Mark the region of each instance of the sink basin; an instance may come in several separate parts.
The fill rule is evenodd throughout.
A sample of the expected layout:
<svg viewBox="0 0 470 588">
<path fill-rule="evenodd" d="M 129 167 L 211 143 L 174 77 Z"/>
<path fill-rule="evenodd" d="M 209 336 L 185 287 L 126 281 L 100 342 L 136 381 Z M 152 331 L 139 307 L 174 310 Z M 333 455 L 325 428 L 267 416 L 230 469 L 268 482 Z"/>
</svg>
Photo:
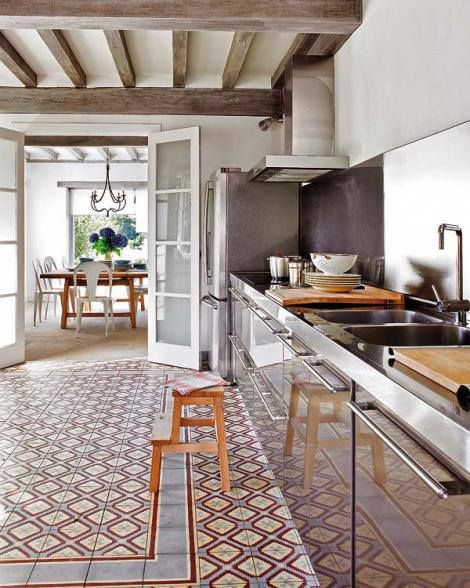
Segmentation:
<svg viewBox="0 0 470 588">
<path fill-rule="evenodd" d="M 392 347 L 435 346 L 470 346 L 470 329 L 454 325 L 444 324 L 429 324 L 427 325 L 409 324 L 407 325 L 358 326 L 348 326 L 343 329 L 348 332 L 367 343 L 375 345 Z"/>
<path fill-rule="evenodd" d="M 370 310 L 353 309 L 349 310 L 329 310 L 314 312 L 319 316 L 330 322 L 353 325 L 362 324 L 380 325 L 388 323 L 443 323 L 441 319 L 418 312 L 409 310 L 393 309 L 384 309 Z"/>
</svg>

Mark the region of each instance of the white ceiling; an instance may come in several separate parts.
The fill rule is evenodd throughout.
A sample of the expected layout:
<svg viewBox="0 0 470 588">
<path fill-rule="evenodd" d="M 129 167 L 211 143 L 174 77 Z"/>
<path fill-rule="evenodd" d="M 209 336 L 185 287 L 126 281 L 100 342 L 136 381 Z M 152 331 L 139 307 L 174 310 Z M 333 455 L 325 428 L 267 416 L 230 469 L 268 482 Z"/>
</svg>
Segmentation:
<svg viewBox="0 0 470 588">
<path fill-rule="evenodd" d="M 172 35 L 170 31 L 155 31 L 140 30 L 124 32 L 136 76 L 136 86 L 172 86 Z M 232 32 L 196 31 L 189 33 L 187 87 L 221 87 L 223 70 L 233 37 Z M 70 30 L 63 33 L 87 76 L 88 87 L 109 86 L 122 86 L 102 30 Z M 296 33 L 256 33 L 236 87 L 269 88 L 271 77 L 294 38 Z M 36 73 L 39 87 L 62 86 L 71 87 L 71 83 L 35 30 L 6 30 L 2 33 Z M 0 62 L 0 86 L 22 86 L 20 82 Z"/>
</svg>

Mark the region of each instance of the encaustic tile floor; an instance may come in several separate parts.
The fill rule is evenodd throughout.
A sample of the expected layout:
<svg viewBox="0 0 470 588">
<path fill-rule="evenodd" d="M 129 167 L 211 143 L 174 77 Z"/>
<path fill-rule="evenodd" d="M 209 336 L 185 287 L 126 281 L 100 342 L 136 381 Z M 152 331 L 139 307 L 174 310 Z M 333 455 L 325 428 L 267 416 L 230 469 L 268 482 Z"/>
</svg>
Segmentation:
<svg viewBox="0 0 470 588">
<path fill-rule="evenodd" d="M 155 414 L 160 408 L 165 380 L 182 371 L 140 360 L 107 362 L 34 362 L 0 372 L 0 585 L 14 587 L 153 586 L 312 587 L 318 584 L 300 538 L 249 419 L 240 390 L 226 390 L 225 409 L 232 487 L 231 493 L 220 493 L 217 459 L 211 454 L 171 455 L 164 457 L 160 490 L 154 497 L 148 491 L 150 460 L 150 435 Z M 210 434 L 207 428 L 192 429 L 191 439 L 200 439 Z"/>
</svg>

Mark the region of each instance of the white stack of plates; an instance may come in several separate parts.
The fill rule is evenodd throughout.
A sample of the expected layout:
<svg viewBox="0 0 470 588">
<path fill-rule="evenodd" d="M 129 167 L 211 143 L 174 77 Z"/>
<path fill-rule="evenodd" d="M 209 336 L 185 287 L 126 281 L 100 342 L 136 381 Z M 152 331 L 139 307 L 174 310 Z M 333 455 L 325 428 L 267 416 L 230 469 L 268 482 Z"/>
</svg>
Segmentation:
<svg viewBox="0 0 470 588">
<path fill-rule="evenodd" d="M 315 272 L 305 272 L 305 283 L 317 290 L 334 293 L 349 292 L 361 284 L 361 275 L 357 274 L 338 274 L 334 275 Z"/>
</svg>

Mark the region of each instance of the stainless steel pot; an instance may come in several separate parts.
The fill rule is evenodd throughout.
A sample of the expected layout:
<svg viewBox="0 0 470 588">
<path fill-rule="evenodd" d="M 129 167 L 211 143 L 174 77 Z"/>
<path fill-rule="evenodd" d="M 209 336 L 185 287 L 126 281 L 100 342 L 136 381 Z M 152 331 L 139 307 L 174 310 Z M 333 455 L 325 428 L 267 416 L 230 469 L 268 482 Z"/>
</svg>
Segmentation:
<svg viewBox="0 0 470 588">
<path fill-rule="evenodd" d="M 281 256 L 269 256 L 269 264 L 271 276 L 273 282 L 278 282 L 287 281 L 289 274 L 289 270 L 288 266 L 289 258 Z"/>
</svg>

